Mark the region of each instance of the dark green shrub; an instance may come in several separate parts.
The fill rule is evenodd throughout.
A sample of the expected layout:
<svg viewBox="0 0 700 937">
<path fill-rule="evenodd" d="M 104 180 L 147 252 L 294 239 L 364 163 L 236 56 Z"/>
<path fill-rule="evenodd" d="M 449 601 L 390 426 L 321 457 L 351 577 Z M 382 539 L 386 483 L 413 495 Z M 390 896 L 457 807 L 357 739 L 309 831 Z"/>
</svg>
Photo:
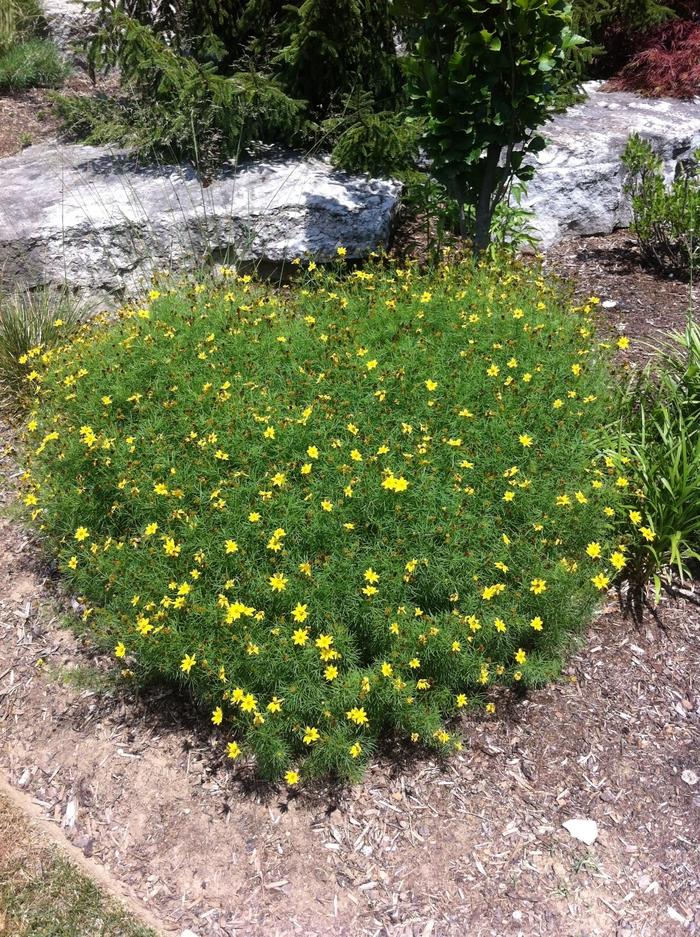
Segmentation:
<svg viewBox="0 0 700 937">
<path fill-rule="evenodd" d="M 210 171 L 226 159 L 239 156 L 251 140 L 292 141 L 303 125 L 303 103 L 289 98 L 277 82 L 258 71 L 238 71 L 224 77 L 213 66 L 176 52 L 156 37 L 152 31 L 134 20 L 116 13 L 111 24 L 119 34 L 119 60 L 126 96 L 120 99 L 61 96 L 56 102 L 68 129 L 93 143 L 115 142 L 167 158 L 188 157 L 202 170 Z"/>
<path fill-rule="evenodd" d="M 395 267 L 358 270 L 344 280 L 311 273 L 303 287 L 274 294 L 244 278 L 152 295 L 149 303 L 124 310 L 118 325 L 89 325 L 28 379 L 38 398 L 28 426 L 25 503 L 75 593 L 82 596 L 91 630 L 136 677 L 169 680 L 209 711 L 232 758 L 250 752 L 267 776 L 326 773 L 355 777 L 384 732 L 447 750 L 458 743 L 443 721 L 468 704 L 483 706 L 491 686 L 535 686 L 557 675 L 572 634 L 581 629 L 610 577 L 605 534 L 616 505 L 616 486 L 591 466 L 600 425 L 609 419 L 604 369 L 586 311 L 566 309 L 541 279 L 529 272 L 455 265 L 426 276 Z M 593 560 L 586 550 L 591 540 L 603 551 Z"/>
<path fill-rule="evenodd" d="M 394 110 L 402 94 L 387 0 L 306 0 L 290 4 L 273 0 L 232 0 L 222 3 L 160 4 L 153 9 L 139 2 L 102 3 L 101 27 L 90 44 L 91 69 L 119 67 L 125 94 L 102 109 L 83 97 L 66 98 L 60 103 L 69 130 L 100 142 L 108 137 L 146 152 L 189 160 L 208 171 L 228 158 L 239 156 L 251 143 L 264 142 L 307 147 L 326 141 L 330 133 L 342 136 L 334 159 L 356 167 L 375 165 L 381 156 L 393 157 L 398 137 L 408 136 Z M 345 101 L 362 96 L 362 116 L 352 128 Z M 380 128 L 386 127 L 386 142 L 378 139 Z M 331 130 L 322 123 L 331 118 Z"/>
<path fill-rule="evenodd" d="M 561 81 L 570 77 L 565 67 L 571 52 L 584 41 L 571 30 L 571 10 L 566 0 L 506 0 L 486 5 L 478 0 L 463 0 L 458 4 L 451 2 L 426 3 L 415 51 L 405 62 L 409 78 L 409 92 L 417 114 L 426 120 L 422 143 L 432 163 L 431 171 L 457 203 L 461 216 L 463 234 L 470 233 L 477 254 L 488 246 L 494 213 L 514 180 L 529 180 L 534 171 L 525 158 L 542 149 L 546 143 L 538 131 L 558 106 Z M 467 210 L 473 212 L 473 227 L 467 232 Z"/>
<path fill-rule="evenodd" d="M 623 190 L 631 198 L 632 214 L 632 226 L 645 262 L 663 271 L 669 271 L 687 276 L 700 259 L 700 150 L 696 151 L 692 160 L 678 166 L 676 177 L 668 187 L 665 181 L 662 159 L 655 155 L 650 144 L 637 135 L 633 135 L 629 140 L 622 158 L 627 174 Z"/>
</svg>

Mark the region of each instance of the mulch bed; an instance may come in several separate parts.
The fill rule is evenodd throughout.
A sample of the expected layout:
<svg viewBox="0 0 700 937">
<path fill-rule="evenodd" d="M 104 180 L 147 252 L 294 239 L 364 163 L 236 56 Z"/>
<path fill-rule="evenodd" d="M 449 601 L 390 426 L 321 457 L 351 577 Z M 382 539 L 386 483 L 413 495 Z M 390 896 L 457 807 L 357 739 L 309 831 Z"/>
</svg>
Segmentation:
<svg viewBox="0 0 700 937">
<path fill-rule="evenodd" d="M 626 335 L 635 343 L 623 359 L 645 363 L 658 349 L 660 336 L 684 329 L 691 304 L 690 283 L 650 270 L 642 265 L 636 241 L 629 231 L 622 229 L 606 235 L 567 239 L 547 251 L 543 269 L 572 282 L 576 296 L 583 301 L 594 294 L 610 307 L 601 310 L 605 325 L 615 334 Z M 697 311 L 700 295 L 695 285 L 693 304 Z"/>
<path fill-rule="evenodd" d="M 56 112 L 56 106 L 52 99 L 53 92 L 38 88 L 24 91 L 10 91 L 0 92 L 0 158 L 17 154 L 30 145 L 53 141 L 60 137 L 61 121 Z M 90 96 L 117 88 L 115 77 L 99 78 L 95 85 L 85 72 L 78 70 L 71 75 L 60 89 L 61 93 Z"/>
</svg>

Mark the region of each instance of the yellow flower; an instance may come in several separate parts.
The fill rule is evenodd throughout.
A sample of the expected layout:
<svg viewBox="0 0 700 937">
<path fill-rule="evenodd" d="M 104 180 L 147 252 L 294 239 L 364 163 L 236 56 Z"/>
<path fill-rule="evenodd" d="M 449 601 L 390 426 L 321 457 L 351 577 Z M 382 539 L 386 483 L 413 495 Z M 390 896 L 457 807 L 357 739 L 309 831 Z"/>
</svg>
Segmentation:
<svg viewBox="0 0 700 937">
<path fill-rule="evenodd" d="M 118 658 L 123 658 L 126 653 L 126 648 L 123 642 L 118 642 L 114 649 L 115 656 Z"/>
<path fill-rule="evenodd" d="M 391 677 L 393 674 L 393 668 L 391 664 L 387 662 L 383 662 L 381 666 L 381 672 L 383 676 L 387 677 Z"/>
<path fill-rule="evenodd" d="M 223 712 L 222 707 L 218 706 L 212 711 L 211 722 L 215 725 L 220 725 L 223 720 Z"/>
<path fill-rule="evenodd" d="M 355 742 L 351 747 L 350 745 L 349 751 L 352 757 L 355 758 L 359 757 L 362 751 L 362 747 L 359 742 Z"/>
<path fill-rule="evenodd" d="M 307 726 L 304 733 L 303 741 L 306 745 L 310 745 L 317 741 L 320 737 L 317 727 Z"/>
<path fill-rule="evenodd" d="M 78 565 L 78 558 L 74 555 L 70 557 L 67 563 L 67 567 L 72 570 L 76 569 Z"/>
<path fill-rule="evenodd" d="M 602 590 L 606 588 L 609 584 L 609 579 L 605 574 L 600 573 L 593 577 L 592 577 L 591 581 L 598 589 Z"/>
<path fill-rule="evenodd" d="M 328 650 L 332 646 L 333 642 L 333 637 L 328 634 L 320 634 L 315 643 L 316 647 L 322 650 Z"/>
<path fill-rule="evenodd" d="M 338 675 L 338 668 L 334 665 L 328 665 L 324 671 L 324 676 L 326 680 L 330 682 L 334 680 Z"/>
<path fill-rule="evenodd" d="M 180 668 L 184 673 L 189 673 L 192 668 L 196 663 L 196 656 L 192 655 L 186 654 L 181 662 Z"/>
<path fill-rule="evenodd" d="M 293 619 L 297 622 L 301 623 L 305 621 L 308 617 L 308 605 L 306 604 L 297 603 L 295 607 L 292 611 Z"/>
<path fill-rule="evenodd" d="M 586 552 L 589 557 L 594 558 L 599 558 L 601 555 L 601 545 L 597 542 L 590 542 L 586 548 Z"/>
<path fill-rule="evenodd" d="M 537 616 L 530 621 L 530 626 L 536 631 L 541 631 L 543 628 L 543 623 L 542 619 L 538 616 Z"/>
<path fill-rule="evenodd" d="M 307 448 L 307 453 L 308 457 L 314 459 L 318 459 L 319 455 L 319 451 L 317 447 L 312 445 Z"/>
<path fill-rule="evenodd" d="M 428 391 L 432 392 L 436 390 L 438 386 L 438 382 L 430 379 L 424 381 L 425 386 Z"/>
<path fill-rule="evenodd" d="M 260 521 L 261 517 L 260 512 L 250 512 L 248 516 L 248 520 L 252 523 L 256 523 Z"/>
<path fill-rule="evenodd" d="M 530 587 L 530 591 L 537 595 L 538 595 L 546 591 L 547 587 L 546 580 L 536 578 L 531 581 Z"/>
<path fill-rule="evenodd" d="M 487 714 L 491 714 L 495 713 L 496 709 L 496 707 L 494 703 L 487 703 L 485 707 L 485 710 Z"/>
<path fill-rule="evenodd" d="M 611 554 L 610 561 L 614 568 L 619 571 L 626 565 L 626 558 L 620 551 L 616 551 Z"/>
<path fill-rule="evenodd" d="M 297 629 L 293 632 L 292 639 L 294 644 L 300 646 L 304 646 L 307 642 L 309 638 L 309 633 L 308 629 Z"/>
<path fill-rule="evenodd" d="M 463 708 L 468 704 L 468 699 L 466 695 L 462 693 L 457 695 L 455 700 L 457 708 Z"/>
<path fill-rule="evenodd" d="M 74 537 L 78 542 L 81 542 L 88 538 L 89 534 L 88 528 L 82 526 L 77 528 L 75 532 Z"/>
<path fill-rule="evenodd" d="M 236 742 L 229 742 L 227 745 L 227 757 L 233 760 L 237 759 L 241 755 L 241 750 L 239 746 Z"/>
<path fill-rule="evenodd" d="M 269 577 L 268 582 L 273 591 L 277 591 L 280 592 L 285 590 L 288 580 L 283 574 L 274 574 Z"/>
<path fill-rule="evenodd" d="M 378 574 L 370 566 L 364 573 L 364 578 L 366 582 L 373 584 L 379 582 L 380 578 Z"/>
<path fill-rule="evenodd" d="M 629 338 L 623 336 L 618 339 L 616 344 L 619 349 L 624 350 L 629 348 L 630 342 Z"/>
<path fill-rule="evenodd" d="M 348 719 L 358 725 L 363 725 L 368 723 L 368 718 L 364 707 L 354 707 L 345 713 Z"/>
<path fill-rule="evenodd" d="M 526 662 L 527 658 L 526 652 L 521 648 L 519 648 L 515 655 L 515 659 L 518 664 L 522 664 Z"/>
<path fill-rule="evenodd" d="M 651 542 L 655 539 L 656 535 L 654 531 L 649 527 L 642 526 L 638 529 L 646 541 Z"/>
<path fill-rule="evenodd" d="M 280 712 L 282 708 L 282 702 L 284 701 L 276 696 L 273 696 L 272 700 L 267 704 L 267 710 L 272 713 Z"/>
<path fill-rule="evenodd" d="M 321 501 L 321 507 L 324 511 L 328 512 L 332 512 L 333 508 L 333 503 L 329 499 L 325 499 Z"/>
<path fill-rule="evenodd" d="M 290 770 L 286 772 L 285 777 L 286 783 L 290 786 L 294 786 L 298 784 L 300 779 L 300 776 L 298 772 L 294 770 Z"/>
<path fill-rule="evenodd" d="M 229 539 L 225 541 L 225 550 L 226 554 L 232 554 L 238 552 L 238 545 L 236 541 Z"/>
<path fill-rule="evenodd" d="M 342 246 L 338 246 L 336 250 L 337 255 L 340 257 L 345 257 L 347 253 L 346 247 Z"/>
<path fill-rule="evenodd" d="M 409 484 L 405 478 L 401 477 L 396 477 L 391 473 L 382 483 L 382 487 L 388 490 L 391 490 L 398 493 L 407 490 Z"/>
<path fill-rule="evenodd" d="M 642 516 L 640 512 L 631 510 L 629 512 L 629 519 L 635 526 L 639 526 L 642 522 Z"/>
<path fill-rule="evenodd" d="M 519 441 L 523 447 L 531 447 L 533 442 L 533 438 L 526 434 L 520 434 L 519 437 Z"/>
</svg>

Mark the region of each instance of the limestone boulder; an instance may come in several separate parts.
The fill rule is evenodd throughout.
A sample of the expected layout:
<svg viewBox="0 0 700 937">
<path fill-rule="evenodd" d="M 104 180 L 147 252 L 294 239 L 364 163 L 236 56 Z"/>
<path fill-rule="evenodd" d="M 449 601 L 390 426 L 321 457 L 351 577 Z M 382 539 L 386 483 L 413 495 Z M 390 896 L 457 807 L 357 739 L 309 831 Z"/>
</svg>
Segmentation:
<svg viewBox="0 0 700 937">
<path fill-rule="evenodd" d="M 535 212 L 532 227 L 544 248 L 568 236 L 608 233 L 630 224 L 630 206 L 623 192 L 624 171 L 620 161 L 629 135 L 636 131 L 648 140 L 663 159 L 667 180 L 672 179 L 679 161 L 687 159 L 700 144 L 700 102 L 685 102 L 667 99 L 646 99 L 631 93 L 601 91 L 599 83 L 590 83 L 586 100 L 558 116 L 543 129 L 549 145 L 536 157 L 537 170 L 522 205 Z"/>
<path fill-rule="evenodd" d="M 83 60 L 84 54 L 80 49 L 86 38 L 92 34 L 95 28 L 96 14 L 84 5 L 82 0 L 40 0 L 50 37 L 66 57 L 75 58 L 79 61 Z"/>
<path fill-rule="evenodd" d="M 236 166 L 205 186 L 190 168 L 182 166 L 140 166 L 127 155 L 99 147 L 42 145 L 26 148 L 21 154 L 0 160 L 0 276 L 4 281 L 31 287 L 56 283 L 95 291 L 140 289 L 154 271 L 182 271 L 202 266 L 207 261 L 229 262 L 256 261 L 277 264 L 307 255 L 321 262 L 335 258 L 338 245 L 345 246 L 348 258 L 360 258 L 387 243 L 401 190 L 400 183 L 337 172 L 325 160 L 277 154 Z"/>
</svg>

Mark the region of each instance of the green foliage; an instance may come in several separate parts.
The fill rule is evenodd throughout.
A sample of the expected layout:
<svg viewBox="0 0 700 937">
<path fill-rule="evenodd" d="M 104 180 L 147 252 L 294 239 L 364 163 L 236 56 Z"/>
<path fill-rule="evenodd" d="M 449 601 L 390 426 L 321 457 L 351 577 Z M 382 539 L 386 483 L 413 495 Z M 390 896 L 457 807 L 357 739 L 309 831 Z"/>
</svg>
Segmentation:
<svg viewBox="0 0 700 937">
<path fill-rule="evenodd" d="M 276 0 L 229 0 L 225 2 L 157 4 L 155 9 L 139 0 L 100 3 L 100 27 L 90 44 L 89 59 L 92 69 L 119 68 L 126 90 L 122 98 L 97 104 L 77 95 L 60 103 L 68 130 L 92 141 L 114 140 L 152 155 L 189 160 L 208 171 L 230 157 L 238 157 L 252 142 L 279 143 L 294 146 L 315 145 L 331 132 L 340 136 L 335 160 L 339 165 L 376 166 L 382 157 L 395 161 L 399 147 L 405 153 L 409 131 L 395 111 L 401 92 L 388 0 L 309 0 L 286 4 Z M 347 99 L 362 99 L 362 115 L 352 125 L 347 119 Z M 386 140 L 380 139 L 382 127 L 386 129 Z M 330 118 L 331 127 L 320 128 Z"/>
<path fill-rule="evenodd" d="M 445 250 L 463 250 L 459 235 L 460 214 L 458 203 L 448 193 L 445 186 L 426 173 L 415 172 L 407 176 L 403 200 L 404 207 L 425 227 L 425 242 L 429 259 L 434 263 L 442 257 Z M 492 218 L 489 243 L 482 256 L 491 263 L 498 263 L 506 259 L 512 259 L 525 248 L 535 249 L 537 243 L 530 224 L 533 213 L 522 207 L 522 198 L 525 193 L 524 185 L 515 183 L 496 207 Z M 474 213 L 472 206 L 467 206 L 465 214 L 467 230 L 474 228 Z"/>
<path fill-rule="evenodd" d="M 631 199 L 633 220 L 632 224 L 644 261 L 659 269 L 687 276 L 700 261 L 700 150 L 696 151 L 692 160 L 680 166 L 670 186 L 666 185 L 661 158 L 655 155 L 650 144 L 635 134 L 630 137 L 622 158 L 627 174 L 623 190 Z"/>
<path fill-rule="evenodd" d="M 119 65 L 123 82 L 129 94 L 122 100 L 88 99 L 77 96 L 63 96 L 58 99 L 58 108 L 68 128 L 94 143 L 115 142 L 170 158 L 189 158 L 204 171 L 209 171 L 225 160 L 239 155 L 251 140 L 284 140 L 291 143 L 303 124 L 302 103 L 289 98 L 275 81 L 258 71 L 240 71 L 224 77 L 211 65 L 172 50 L 150 30 L 133 19 L 118 13 L 111 20 L 112 42 L 105 42 L 95 64 Z"/>
<path fill-rule="evenodd" d="M 331 159 L 334 165 L 347 170 L 379 174 L 388 173 L 403 177 L 417 161 L 422 125 L 421 121 L 409 120 L 403 111 L 379 111 L 373 97 L 364 91 L 346 97 L 342 112 L 323 123 L 323 129 L 332 143 Z"/>
<path fill-rule="evenodd" d="M 41 354 L 63 343 L 75 330 L 88 312 L 88 307 L 71 296 L 68 292 L 43 289 L 32 292 L 15 291 L 9 294 L 0 294 L 0 408 L 9 413 L 20 411 L 27 403 L 27 375 L 34 370 Z"/>
<path fill-rule="evenodd" d="M 69 72 L 69 68 L 61 58 L 56 46 L 48 40 L 32 39 L 22 42 L 11 45 L 7 51 L 0 55 L 0 90 L 22 90 L 34 87 L 45 87 L 52 88 L 60 86 Z"/>
<path fill-rule="evenodd" d="M 619 579 L 628 584 L 627 607 L 638 620 L 642 617 L 647 586 L 653 579 L 658 597 L 663 574 L 670 569 L 682 579 L 689 574 L 689 561 L 700 561 L 700 327 L 690 317 L 684 333 L 673 334 L 659 356 L 628 389 L 624 408 L 617 435 L 612 441 L 607 457 L 608 467 L 619 471 L 627 483 L 622 490 L 627 494 L 619 518 L 618 532 L 625 549 L 626 562 L 620 569 Z"/>
<path fill-rule="evenodd" d="M 607 27 L 618 24 L 622 26 L 628 31 L 645 30 L 664 22 L 673 16 L 674 12 L 669 5 L 652 0 L 573 0 L 573 20 L 575 29 L 593 41 L 598 41 Z"/>
<path fill-rule="evenodd" d="M 406 61 L 410 95 L 416 112 L 428 120 L 422 143 L 432 162 L 432 172 L 461 207 L 462 227 L 466 234 L 466 205 L 474 212 L 473 239 L 476 253 L 486 249 L 494 213 L 514 178 L 525 182 L 534 172 L 525 158 L 543 148 L 544 140 L 536 131 L 557 107 L 560 86 L 571 51 L 584 41 L 572 32 L 570 6 L 563 0 L 467 0 L 461 3 L 427 2 L 414 54 Z"/>
<path fill-rule="evenodd" d="M 0 0 L 0 55 L 4 55 L 13 45 L 42 34 L 45 25 L 41 7 L 37 0 Z"/>
<path fill-rule="evenodd" d="M 448 751 L 457 741 L 443 721 L 468 703 L 482 707 L 492 686 L 535 686 L 557 675 L 572 634 L 585 625 L 598 593 L 590 575 L 602 566 L 585 555 L 589 538 L 604 540 L 616 490 L 591 466 L 599 427 L 607 421 L 606 373 L 586 310 L 566 308 L 535 272 L 454 264 L 425 276 L 387 264 L 339 278 L 308 270 L 302 287 L 274 293 L 241 277 L 151 293 L 149 302 L 124 310 L 117 324 L 90 323 L 64 348 L 44 357 L 44 373 L 30 377 L 37 403 L 28 425 L 24 503 L 57 558 L 72 591 L 81 596 L 92 632 L 137 679 L 165 679 L 194 697 L 210 715 L 231 758 L 250 753 L 264 775 L 277 777 L 285 771 L 357 777 L 381 735 L 390 732 Z"/>
</svg>

